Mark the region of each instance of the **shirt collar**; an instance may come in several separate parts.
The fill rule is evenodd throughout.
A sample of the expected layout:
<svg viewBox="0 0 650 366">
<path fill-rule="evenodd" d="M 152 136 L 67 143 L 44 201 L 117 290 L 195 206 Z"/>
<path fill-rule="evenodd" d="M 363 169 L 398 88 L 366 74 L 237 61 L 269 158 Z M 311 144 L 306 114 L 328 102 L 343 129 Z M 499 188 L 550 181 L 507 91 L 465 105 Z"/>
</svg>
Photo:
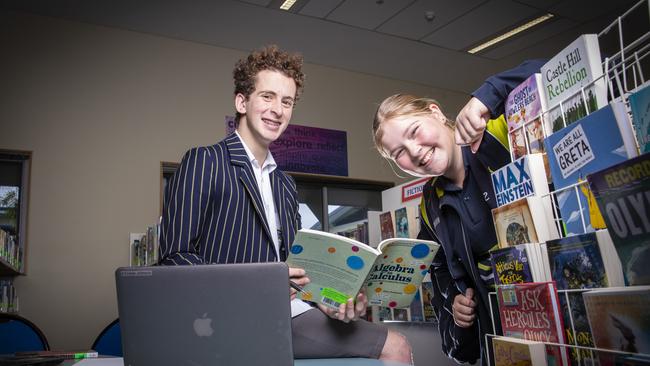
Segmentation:
<svg viewBox="0 0 650 366">
<path fill-rule="evenodd" d="M 259 163 L 237 130 L 235 130 L 235 133 L 240 140 L 249 160 L 253 166 L 261 167 Z M 277 164 L 273 157 L 272 153 L 269 150 L 266 159 L 261 168 L 263 170 L 267 168 L 269 169 L 269 173 L 273 171 L 277 166 Z"/>
<path fill-rule="evenodd" d="M 450 180 L 443 176 L 442 176 L 437 181 L 437 187 L 443 190 L 448 192 L 461 191 L 462 189 L 450 181 Z M 473 154 L 468 146 L 462 146 L 462 154 L 463 162 L 466 174 L 463 184 L 465 187 L 465 181 L 467 180 L 470 173 L 470 168 L 469 170 L 470 163 L 469 159 L 471 158 L 471 154 Z"/>
</svg>

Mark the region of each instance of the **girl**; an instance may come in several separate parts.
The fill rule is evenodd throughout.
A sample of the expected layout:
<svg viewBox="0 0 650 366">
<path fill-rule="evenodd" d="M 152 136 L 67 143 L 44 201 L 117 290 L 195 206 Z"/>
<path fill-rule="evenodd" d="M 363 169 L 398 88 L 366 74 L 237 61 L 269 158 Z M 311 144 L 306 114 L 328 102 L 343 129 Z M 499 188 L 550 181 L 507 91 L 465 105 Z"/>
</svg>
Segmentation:
<svg viewBox="0 0 650 366">
<path fill-rule="evenodd" d="M 376 147 L 382 155 L 394 162 L 404 171 L 417 176 L 432 177 L 425 185 L 421 205 L 421 229 L 419 238 L 437 240 L 444 250 L 439 251 L 432 266 L 434 294 L 433 304 L 439 319 L 439 326 L 444 353 L 460 362 L 474 362 L 480 357 L 485 333 L 492 333 L 492 324 L 489 312 L 488 291 L 494 283 L 489 260 L 489 250 L 496 245 L 497 241 L 490 210 L 495 207 L 489 172 L 501 167 L 510 161 L 507 142 L 507 127 L 503 117 L 488 121 L 485 126 L 471 133 L 463 130 L 468 139 L 481 140 L 472 148 L 456 144 L 455 122 L 446 117 L 435 100 L 399 94 L 385 99 L 378 108 L 373 125 L 373 131 Z"/>
</svg>

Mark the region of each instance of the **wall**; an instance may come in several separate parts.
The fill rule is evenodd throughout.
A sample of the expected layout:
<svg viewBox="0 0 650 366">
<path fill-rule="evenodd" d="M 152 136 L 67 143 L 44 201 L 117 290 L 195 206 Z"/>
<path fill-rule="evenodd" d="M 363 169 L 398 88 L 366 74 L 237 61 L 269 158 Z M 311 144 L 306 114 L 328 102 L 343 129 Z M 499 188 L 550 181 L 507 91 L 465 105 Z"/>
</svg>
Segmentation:
<svg viewBox="0 0 650 366">
<path fill-rule="evenodd" d="M 28 234 L 27 275 L 16 279 L 22 315 L 40 325 L 54 348 L 87 348 L 103 327 L 117 316 L 113 274 L 116 267 L 128 264 L 128 232 L 139 232 L 156 221 L 159 211 L 160 161 L 179 161 L 183 152 L 191 146 L 211 144 L 224 137 L 224 115 L 233 114 L 231 69 L 244 52 L 127 31 L 44 17 L 0 11 L 0 46 L 3 51 L 0 60 L 0 148 L 33 151 Z M 374 151 L 370 133 L 371 120 L 378 101 L 394 92 L 408 92 L 436 97 L 451 111 L 458 109 L 468 96 L 307 63 L 305 70 L 308 78 L 305 92 L 294 114 L 293 123 L 343 130 L 348 132 L 349 171 L 351 177 L 382 180 L 398 180 Z"/>
</svg>

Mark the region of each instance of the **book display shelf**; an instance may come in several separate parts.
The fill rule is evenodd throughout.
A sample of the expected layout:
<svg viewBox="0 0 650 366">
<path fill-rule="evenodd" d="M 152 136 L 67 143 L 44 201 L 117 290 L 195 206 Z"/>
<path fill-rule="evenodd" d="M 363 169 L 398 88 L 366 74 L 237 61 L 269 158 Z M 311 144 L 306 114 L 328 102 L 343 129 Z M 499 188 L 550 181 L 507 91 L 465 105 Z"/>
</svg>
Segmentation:
<svg viewBox="0 0 650 366">
<path fill-rule="evenodd" d="M 506 104 L 513 161 L 529 154 L 543 155 L 544 162 L 530 168 L 545 171 L 551 189 L 547 192 L 535 192 L 537 196 L 551 203 L 550 223 L 553 228 L 550 239 L 529 235 L 539 224 L 530 218 L 517 223 L 519 231 L 506 231 L 508 243 L 499 243 L 501 253 L 492 260 L 503 258 L 498 266 L 492 265 L 496 275 L 504 280 L 490 296 L 490 309 L 495 323 L 484 341 L 490 352 L 489 365 L 523 364 L 542 365 L 650 365 L 650 269 L 647 264 L 650 259 L 650 98 L 650 1 L 643 0 L 638 2 L 597 35 L 583 35 L 549 60 L 538 75 L 526 81 L 518 98 L 532 90 L 540 90 L 537 98 L 543 101 L 534 108 L 515 99 L 512 107 Z M 513 242 L 522 233 L 528 238 L 538 237 L 536 254 L 525 241 Z M 513 190 L 497 181 L 494 192 Z M 626 26 L 639 25 L 641 18 L 641 28 L 630 31 Z M 533 110 L 536 116 L 525 115 Z M 502 252 L 510 246 L 511 252 Z"/>
</svg>

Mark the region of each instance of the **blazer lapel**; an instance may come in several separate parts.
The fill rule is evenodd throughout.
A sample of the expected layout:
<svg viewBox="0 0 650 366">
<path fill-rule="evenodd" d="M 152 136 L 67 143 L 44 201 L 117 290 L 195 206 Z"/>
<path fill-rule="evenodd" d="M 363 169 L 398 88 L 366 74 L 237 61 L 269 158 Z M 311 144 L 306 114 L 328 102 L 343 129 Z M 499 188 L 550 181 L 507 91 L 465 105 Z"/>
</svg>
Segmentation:
<svg viewBox="0 0 650 366">
<path fill-rule="evenodd" d="M 255 177 L 251 163 L 241 142 L 237 135 L 233 133 L 225 139 L 228 148 L 231 164 L 239 168 L 239 179 L 244 187 L 244 189 L 251 199 L 256 212 L 261 220 L 265 232 L 269 239 L 270 243 L 272 243 L 271 234 L 268 225 L 261 196 Z"/>
</svg>

